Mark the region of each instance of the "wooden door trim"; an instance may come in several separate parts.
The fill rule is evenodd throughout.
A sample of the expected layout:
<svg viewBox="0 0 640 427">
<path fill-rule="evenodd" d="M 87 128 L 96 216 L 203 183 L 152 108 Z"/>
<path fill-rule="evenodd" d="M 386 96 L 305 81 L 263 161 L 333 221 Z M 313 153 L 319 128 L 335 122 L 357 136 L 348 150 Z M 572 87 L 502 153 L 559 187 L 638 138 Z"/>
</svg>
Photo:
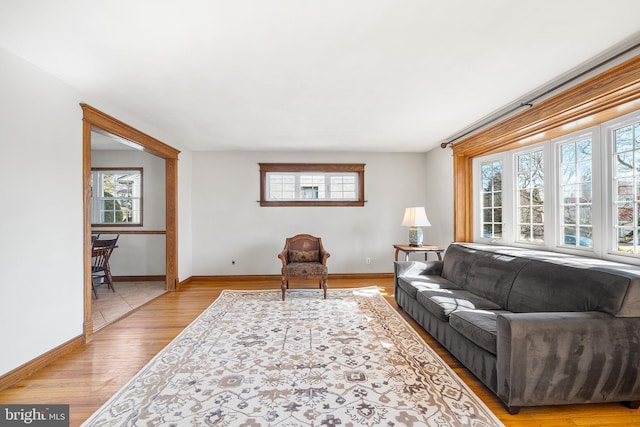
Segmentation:
<svg viewBox="0 0 640 427">
<path fill-rule="evenodd" d="M 84 342 L 92 341 L 93 331 L 92 313 L 91 304 L 92 299 L 91 276 L 91 222 L 90 199 L 91 161 L 91 132 L 93 128 L 100 129 L 137 144 L 146 152 L 165 159 L 166 176 L 165 180 L 166 214 L 165 238 L 166 246 L 166 290 L 175 291 L 178 278 L 177 219 L 178 193 L 178 156 L 180 151 L 82 102 L 80 105 L 83 111 L 83 153 L 84 247 L 83 263 L 84 267 L 84 313 L 83 330 Z"/>
</svg>

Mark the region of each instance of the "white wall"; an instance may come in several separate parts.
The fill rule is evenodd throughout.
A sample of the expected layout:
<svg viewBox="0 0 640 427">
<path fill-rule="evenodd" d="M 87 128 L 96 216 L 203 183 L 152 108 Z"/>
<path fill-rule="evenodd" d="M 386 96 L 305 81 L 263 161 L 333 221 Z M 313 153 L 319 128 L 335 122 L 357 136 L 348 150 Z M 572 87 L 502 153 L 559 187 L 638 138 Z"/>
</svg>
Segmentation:
<svg viewBox="0 0 640 427">
<path fill-rule="evenodd" d="M 425 241 L 443 246 L 451 241 L 453 234 L 452 162 L 450 151 L 437 149 L 428 153 L 363 153 L 191 152 L 183 149 L 179 163 L 179 276 L 182 281 L 193 275 L 277 274 L 281 266 L 275 255 L 282 249 L 285 237 L 300 233 L 309 233 L 321 236 L 332 255 L 329 261 L 330 273 L 392 272 L 394 244 L 407 242 L 408 230 L 400 225 L 405 206 L 425 206 L 432 224 L 425 232 Z M 4 351 L 0 352 L 0 376 L 82 333 L 83 314 L 82 215 L 82 112 L 78 102 L 83 101 L 151 135 L 163 138 L 153 126 L 135 122 L 122 111 L 81 96 L 77 91 L 0 47 L 0 143 L 3 149 L 0 158 L 0 179 L 3 184 L 0 228 L 3 244 L 0 250 L 0 338 Z M 259 162 L 304 162 L 365 163 L 365 196 L 368 201 L 364 207 L 264 208 L 259 207 Z M 177 141 L 164 141 L 179 149 Z M 367 256 L 373 261 L 369 266 L 364 263 Z M 145 221 L 145 228 L 156 226 Z"/>
<path fill-rule="evenodd" d="M 427 197 L 426 208 L 427 214 L 432 226 L 428 228 L 424 229 L 425 237 L 425 241 L 433 242 L 433 244 L 446 248 L 453 240 L 454 232 L 453 161 L 452 149 L 448 148 L 444 149 L 437 147 L 426 153 L 424 167 L 426 171 L 426 193 Z"/>
<path fill-rule="evenodd" d="M 2 185 L 0 216 L 0 234 L 2 241 L 0 248 L 0 340 L 3 349 L 0 353 L 0 376 L 82 333 L 83 315 L 83 263 L 82 136 L 80 97 L 75 90 L 0 47 L 0 142 L 2 149 L 0 160 L 0 181 Z"/>
<path fill-rule="evenodd" d="M 324 246 L 331 254 L 328 263 L 330 273 L 373 273 L 393 271 L 393 244 L 408 242 L 408 229 L 400 226 L 405 207 L 426 205 L 427 172 L 425 168 L 425 155 L 420 153 L 342 153 L 218 152 L 193 152 L 193 275 L 208 275 L 279 274 L 282 265 L 276 255 L 283 249 L 285 238 L 302 232 L 322 237 Z M 367 202 L 364 207 L 259 207 L 259 162 L 365 163 L 365 198 Z M 371 257 L 371 265 L 365 265 L 365 257 Z"/>
<path fill-rule="evenodd" d="M 129 231 L 152 230 L 166 230 L 165 181 L 165 160 L 145 152 L 133 150 L 93 150 L 91 154 L 92 167 L 124 168 L 131 167 L 143 167 L 143 227 L 119 227 Z M 166 255 L 165 235 L 147 234 L 121 234 L 118 241 L 118 248 L 114 251 L 110 261 L 111 272 L 115 276 L 165 275 Z M 114 227 L 102 227 L 94 226 L 93 231 L 101 233 L 102 238 L 109 238 Z"/>
<path fill-rule="evenodd" d="M 193 181 L 192 177 L 193 173 L 193 156 L 191 150 L 184 150 L 179 154 L 178 169 L 178 277 L 178 281 L 184 281 L 193 275 L 193 237 L 192 210 L 193 199 L 192 195 L 193 191 L 192 185 Z"/>
</svg>

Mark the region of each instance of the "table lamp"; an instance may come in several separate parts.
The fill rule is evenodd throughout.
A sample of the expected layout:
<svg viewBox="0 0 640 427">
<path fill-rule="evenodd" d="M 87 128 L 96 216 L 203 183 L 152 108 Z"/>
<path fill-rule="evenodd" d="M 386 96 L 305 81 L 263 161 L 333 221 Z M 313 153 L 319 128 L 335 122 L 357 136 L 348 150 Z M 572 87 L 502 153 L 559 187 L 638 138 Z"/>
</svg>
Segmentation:
<svg viewBox="0 0 640 427">
<path fill-rule="evenodd" d="M 423 242 L 423 232 L 420 227 L 430 226 L 431 225 L 426 215 L 425 208 L 423 207 L 410 207 L 405 209 L 404 217 L 401 225 L 410 227 L 409 230 L 409 240 L 410 246 L 422 246 Z"/>
</svg>

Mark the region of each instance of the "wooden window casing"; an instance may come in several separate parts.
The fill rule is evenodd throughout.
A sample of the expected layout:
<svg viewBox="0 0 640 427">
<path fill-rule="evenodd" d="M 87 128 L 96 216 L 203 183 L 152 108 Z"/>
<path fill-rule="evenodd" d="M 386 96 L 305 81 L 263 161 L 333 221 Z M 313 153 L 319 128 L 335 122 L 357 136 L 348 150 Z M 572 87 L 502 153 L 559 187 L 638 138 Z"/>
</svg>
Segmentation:
<svg viewBox="0 0 640 427">
<path fill-rule="evenodd" d="M 453 144 L 454 168 L 454 241 L 472 242 L 474 237 L 473 225 L 474 221 L 473 202 L 474 197 L 473 180 L 473 158 L 506 151 L 573 133 L 640 109 L 640 55 L 639 55 L 570 88 L 524 111 Z"/>
<path fill-rule="evenodd" d="M 364 196 L 364 172 L 365 164 L 317 163 L 259 163 L 260 169 L 260 206 L 266 207 L 271 206 L 281 207 L 282 206 L 364 206 L 365 201 Z M 353 173 L 357 174 L 358 179 L 356 193 L 356 198 L 353 200 L 309 199 L 299 200 L 279 200 L 275 201 L 269 199 L 266 192 L 267 186 L 267 174 L 272 172 L 293 173 L 306 173 L 315 174 L 329 173 L 327 174 Z"/>
</svg>

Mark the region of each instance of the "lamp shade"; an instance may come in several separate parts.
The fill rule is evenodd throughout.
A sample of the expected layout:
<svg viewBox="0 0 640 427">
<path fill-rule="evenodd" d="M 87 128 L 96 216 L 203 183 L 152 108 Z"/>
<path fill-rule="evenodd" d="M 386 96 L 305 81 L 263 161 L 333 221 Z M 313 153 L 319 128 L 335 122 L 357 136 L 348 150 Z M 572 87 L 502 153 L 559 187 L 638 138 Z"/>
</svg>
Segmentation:
<svg viewBox="0 0 640 427">
<path fill-rule="evenodd" d="M 405 209 L 405 213 L 401 225 L 403 226 L 414 227 L 431 226 L 431 225 L 427 217 L 426 212 L 424 207 L 410 207 Z"/>
</svg>

